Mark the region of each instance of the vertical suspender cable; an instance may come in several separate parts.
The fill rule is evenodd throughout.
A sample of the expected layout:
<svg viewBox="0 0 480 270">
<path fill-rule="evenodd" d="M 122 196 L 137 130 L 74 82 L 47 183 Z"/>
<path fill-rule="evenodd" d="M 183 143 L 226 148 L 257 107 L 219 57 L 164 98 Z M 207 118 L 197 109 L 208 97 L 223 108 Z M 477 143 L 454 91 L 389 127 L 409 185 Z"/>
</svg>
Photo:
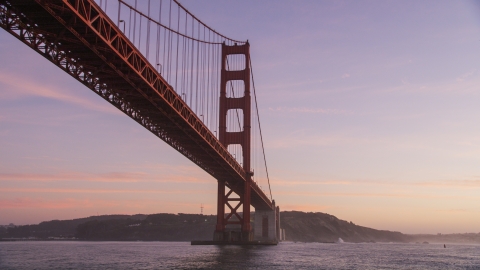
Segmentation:
<svg viewBox="0 0 480 270">
<path fill-rule="evenodd" d="M 171 56 L 170 58 L 171 52 L 171 31 L 169 31 L 168 34 L 168 51 L 167 55 L 168 59 L 168 81 L 172 81 L 170 80 L 171 76 Z M 168 26 L 171 30 L 171 11 L 172 1 L 170 1 L 169 12 L 169 26 Z"/>
<path fill-rule="evenodd" d="M 139 40 L 138 48 L 141 52 L 141 41 L 142 25 L 142 20 L 143 16 L 139 15 Z"/>
<path fill-rule="evenodd" d="M 190 59 L 191 57 L 191 61 L 190 70 L 191 68 L 190 75 L 190 105 L 193 109 L 192 97 L 193 99 L 193 71 L 194 53 L 194 42 L 192 38 L 191 43 L 192 43 L 191 48 L 191 54 Z M 194 21 L 192 17 L 192 37 L 194 37 Z"/>
<path fill-rule="evenodd" d="M 246 170 L 258 170 L 254 179 L 258 181 L 264 179 L 262 169 L 264 162 L 271 200 L 273 199 L 271 189 L 259 116 L 259 112 L 253 75 L 251 59 L 245 60 L 243 55 L 231 55 L 225 59 L 221 58 L 221 45 L 220 41 L 229 46 L 233 46 L 238 42 L 220 34 L 199 20 L 175 0 L 169 0 L 169 10 L 164 10 L 168 15 L 168 22 L 162 23 L 162 0 L 160 2 L 158 22 L 150 18 L 152 3 L 148 0 L 148 11 L 146 15 L 136 9 L 139 5 L 138 0 L 134 1 L 135 7 L 126 4 L 123 0 L 119 0 L 117 20 L 117 27 L 120 23 L 121 11 L 121 5 L 125 4 L 130 10 L 129 29 L 129 39 L 134 45 L 138 45 L 139 50 L 145 52 L 145 58 L 149 60 L 150 46 L 151 22 L 157 23 L 155 65 L 164 78 L 175 86 L 175 91 L 182 96 L 182 100 L 200 117 L 203 123 L 210 131 L 214 131 L 218 139 L 220 131 L 218 125 L 219 102 L 220 88 L 230 87 L 231 98 L 237 98 L 242 96 L 241 90 L 247 87 L 242 81 L 232 80 L 225 86 L 220 86 L 221 70 L 220 63 L 223 67 L 225 60 L 226 70 L 243 70 L 249 65 L 251 69 L 250 74 L 254 93 L 255 108 L 252 107 L 250 112 L 246 112 L 239 109 L 231 109 L 227 115 L 227 131 L 235 133 L 234 141 L 238 141 L 245 126 L 245 113 L 256 114 L 256 118 L 251 119 L 251 139 L 250 146 L 254 152 L 251 154 L 253 163 Z M 244 153 L 241 144 L 235 144 L 228 148 L 238 162 L 244 162 Z M 147 19 L 147 32 L 145 48 L 141 48 L 143 19 Z M 137 15 L 139 16 L 139 33 L 136 33 Z M 189 25 L 188 16 L 192 17 L 191 30 L 189 32 Z M 175 28 L 173 16 L 177 16 L 177 28 Z M 173 4 L 177 3 L 177 14 L 175 14 Z M 107 10 L 107 1 L 100 0 L 104 5 Z M 161 42 L 163 42 L 163 59 L 161 53 Z M 185 12 L 185 20 L 183 21 L 182 12 Z M 261 146 L 263 151 L 255 150 Z M 263 163 L 260 157 L 263 153 Z M 162 27 L 164 32 L 162 41 Z M 243 111 L 243 117 L 239 116 Z M 134 13 L 132 19 L 132 9 Z"/>
<path fill-rule="evenodd" d="M 156 49 L 155 68 L 156 66 L 157 71 L 160 75 L 161 72 L 160 69 L 159 54 L 160 36 L 160 24 L 157 24 Z M 160 1 L 159 16 L 159 21 L 161 24 L 161 19 L 160 21 L 161 15 L 161 3 Z"/>
<path fill-rule="evenodd" d="M 179 37 L 180 37 L 177 33 L 176 50 L 176 56 L 175 71 L 176 69 L 175 76 L 175 88 L 177 91 L 178 92 L 177 86 L 178 78 L 178 73 L 179 69 L 178 66 L 179 48 Z M 179 32 L 180 24 L 180 8 L 178 5 L 177 20 L 177 32 Z"/>
<path fill-rule="evenodd" d="M 117 23 L 117 27 L 120 28 L 120 16 L 121 2 L 119 2 L 118 5 L 118 10 Z"/>
<path fill-rule="evenodd" d="M 206 52 L 207 58 L 207 74 L 206 93 L 206 119 L 207 127 L 209 122 L 210 117 L 209 112 L 209 104 L 210 94 L 209 96 L 210 91 L 209 87 L 210 79 L 210 56 L 210 45 L 205 45 L 207 50 Z M 209 32 L 209 42 L 210 40 L 210 30 Z"/>
<path fill-rule="evenodd" d="M 200 44 L 201 43 L 197 42 L 197 49 L 196 74 L 196 92 L 195 96 L 196 108 L 196 112 L 198 115 L 199 109 L 198 103 L 199 79 L 199 48 Z M 198 23 L 197 29 L 198 35 L 198 39 L 200 39 L 200 23 Z"/>
<path fill-rule="evenodd" d="M 148 0 L 148 9 L 147 28 L 147 39 L 146 43 L 147 43 L 146 51 L 146 55 L 147 61 L 149 57 L 149 53 L 150 37 L 150 0 Z"/>
<path fill-rule="evenodd" d="M 130 41 L 131 39 L 131 30 L 132 22 L 131 24 L 132 18 L 132 10 L 130 7 L 129 11 L 130 9 L 129 24 L 129 28 L 128 37 Z"/>
<path fill-rule="evenodd" d="M 134 6 L 135 8 L 134 17 L 133 32 L 133 36 L 132 41 L 133 39 L 133 44 L 135 44 L 135 40 L 136 24 L 136 17 L 137 11 L 136 13 L 137 7 L 137 0 L 135 0 L 135 6 Z"/>
</svg>

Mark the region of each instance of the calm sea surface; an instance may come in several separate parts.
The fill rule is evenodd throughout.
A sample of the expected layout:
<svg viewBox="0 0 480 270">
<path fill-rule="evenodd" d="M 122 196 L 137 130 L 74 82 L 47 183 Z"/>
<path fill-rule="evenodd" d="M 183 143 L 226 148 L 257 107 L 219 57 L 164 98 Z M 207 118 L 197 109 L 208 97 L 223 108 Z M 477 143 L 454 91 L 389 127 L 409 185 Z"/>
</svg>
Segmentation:
<svg viewBox="0 0 480 270">
<path fill-rule="evenodd" d="M 192 246 L 188 243 L 180 242 L 60 242 L 0 242 L 0 269 L 187 269 L 480 269 L 480 245 L 447 245 L 446 250 L 441 244 L 358 244 L 282 243 L 277 246 L 253 246 L 249 247 L 235 246 Z"/>
</svg>

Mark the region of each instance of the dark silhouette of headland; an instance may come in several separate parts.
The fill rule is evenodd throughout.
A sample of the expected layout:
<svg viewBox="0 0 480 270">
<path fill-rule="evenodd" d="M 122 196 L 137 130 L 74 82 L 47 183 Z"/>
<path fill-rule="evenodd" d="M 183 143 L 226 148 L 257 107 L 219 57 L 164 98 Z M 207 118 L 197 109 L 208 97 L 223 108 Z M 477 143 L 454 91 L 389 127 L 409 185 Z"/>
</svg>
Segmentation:
<svg viewBox="0 0 480 270">
<path fill-rule="evenodd" d="M 55 220 L 43 222 L 35 225 L 10 226 L 0 226 L 0 241 L 39 240 L 77 240 L 100 241 L 174 241 L 211 240 L 217 217 L 213 215 L 187 214 L 164 214 L 110 215 L 95 216 L 70 220 Z M 337 242 L 340 238 L 345 242 L 352 242 L 356 243 L 367 242 L 442 243 L 480 243 L 480 233 L 452 234 L 433 234 L 411 235 L 391 231 L 374 229 L 354 224 L 325 213 L 320 213 L 293 211 L 285 211 L 281 213 L 281 228 L 285 230 L 286 241 L 305 242 L 317 242 L 332 243 Z"/>
</svg>

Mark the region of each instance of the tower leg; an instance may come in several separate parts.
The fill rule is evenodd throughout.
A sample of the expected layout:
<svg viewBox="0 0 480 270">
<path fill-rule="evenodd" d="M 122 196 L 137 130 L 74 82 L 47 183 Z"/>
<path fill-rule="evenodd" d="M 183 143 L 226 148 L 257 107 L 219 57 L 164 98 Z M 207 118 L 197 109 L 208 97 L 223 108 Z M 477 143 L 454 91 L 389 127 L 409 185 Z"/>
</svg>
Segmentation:
<svg viewBox="0 0 480 270">
<path fill-rule="evenodd" d="M 251 184 L 250 182 L 251 180 L 250 176 L 248 176 L 246 181 L 245 182 L 244 194 L 243 198 L 243 221 L 241 227 L 242 225 L 242 241 L 253 241 L 253 232 L 251 227 L 250 218 L 250 210 Z"/>
<path fill-rule="evenodd" d="M 218 184 L 217 205 L 217 221 L 216 228 L 214 234 L 214 241 L 224 241 L 225 229 L 225 182 L 223 181 L 218 180 Z"/>
</svg>

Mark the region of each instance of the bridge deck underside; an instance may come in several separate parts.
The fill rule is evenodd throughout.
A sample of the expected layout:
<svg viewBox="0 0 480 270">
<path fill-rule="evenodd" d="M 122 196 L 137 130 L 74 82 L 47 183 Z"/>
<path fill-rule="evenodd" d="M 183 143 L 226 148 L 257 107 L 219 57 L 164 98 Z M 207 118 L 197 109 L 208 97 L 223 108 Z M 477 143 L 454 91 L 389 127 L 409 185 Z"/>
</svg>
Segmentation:
<svg viewBox="0 0 480 270">
<path fill-rule="evenodd" d="M 192 121 L 187 119 L 163 96 L 137 71 L 131 67 L 127 59 L 111 48 L 111 44 L 106 41 L 76 14 L 66 3 L 76 1 L 70 0 L 66 2 L 59 0 L 18 0 L 12 1 L 0 0 L 0 4 L 3 5 L 1 24 L 3 28 L 109 102 L 191 160 L 218 180 L 223 181 L 238 194 L 243 194 L 244 184 L 244 176 L 219 151 L 212 143 L 205 139 L 206 135 L 201 133 L 192 124 L 197 125 L 200 120 L 195 115 Z M 252 184 L 252 206 L 259 209 L 271 209 L 271 202 L 256 184 Z M 164 89 L 175 93 L 174 102 L 182 102 L 180 98 L 159 74 L 155 74 L 163 84 Z M 117 34 L 125 39 L 118 28 L 113 27 Z M 109 19 L 105 18 L 106 22 L 115 25 Z"/>
</svg>

